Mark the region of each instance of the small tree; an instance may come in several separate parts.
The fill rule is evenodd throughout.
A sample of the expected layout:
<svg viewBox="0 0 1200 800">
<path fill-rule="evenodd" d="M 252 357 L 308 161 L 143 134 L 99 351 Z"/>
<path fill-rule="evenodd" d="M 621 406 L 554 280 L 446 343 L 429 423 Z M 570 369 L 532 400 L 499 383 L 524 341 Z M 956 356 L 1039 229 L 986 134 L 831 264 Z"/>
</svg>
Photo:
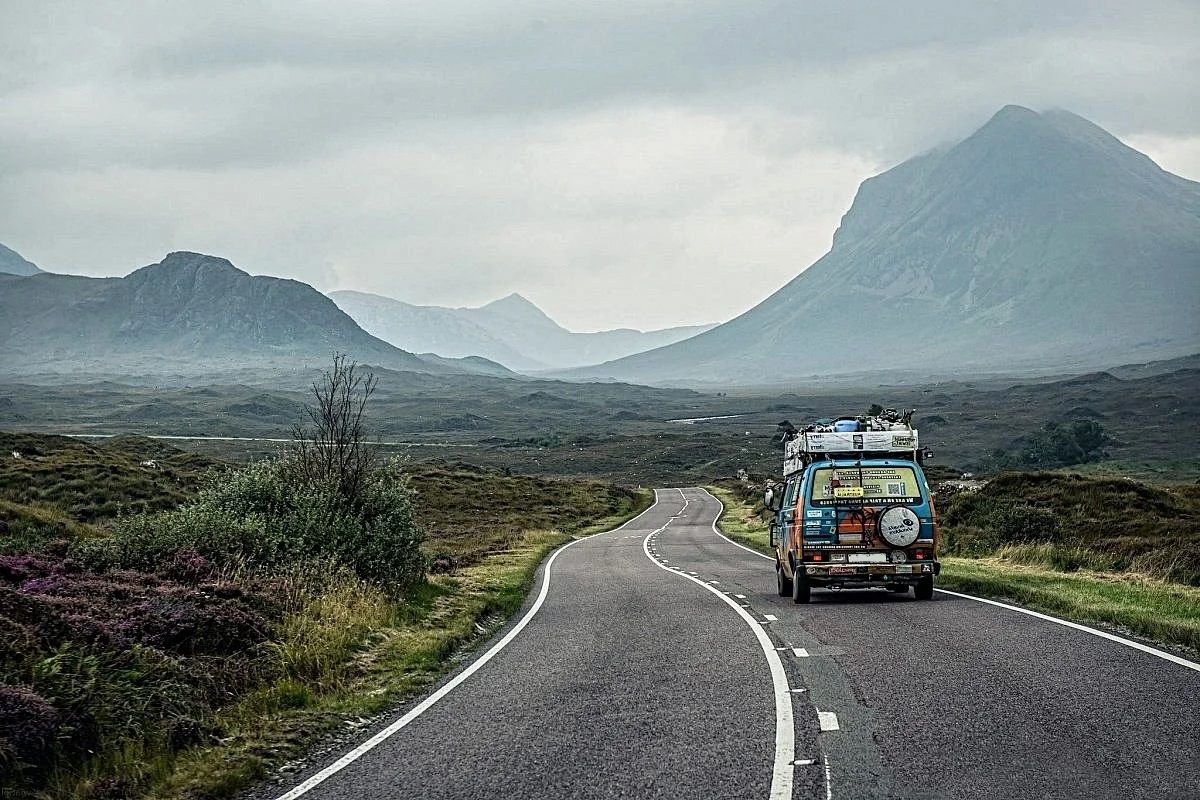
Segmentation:
<svg viewBox="0 0 1200 800">
<path fill-rule="evenodd" d="M 363 373 L 356 362 L 339 353 L 334 355 L 333 367 L 312 383 L 312 393 L 315 403 L 304 408 L 309 424 L 299 424 L 293 427 L 294 451 L 294 464 L 300 478 L 310 484 L 330 486 L 353 508 L 361 507 L 367 479 L 380 467 L 379 447 L 366 438 L 365 409 L 379 382 L 373 373 Z"/>
</svg>

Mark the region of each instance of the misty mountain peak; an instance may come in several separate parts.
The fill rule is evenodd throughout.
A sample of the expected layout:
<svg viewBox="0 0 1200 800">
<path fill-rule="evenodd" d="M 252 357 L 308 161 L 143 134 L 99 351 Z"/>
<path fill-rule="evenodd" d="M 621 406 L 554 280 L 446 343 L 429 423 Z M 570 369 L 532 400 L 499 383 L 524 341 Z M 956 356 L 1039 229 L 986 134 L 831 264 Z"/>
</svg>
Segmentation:
<svg viewBox="0 0 1200 800">
<path fill-rule="evenodd" d="M 803 368 L 814 371 L 959 365 L 1010 366 L 1017 361 L 1044 362 L 1050 353 L 1062 364 L 1174 357 L 1195 351 L 1200 338 L 1200 184 L 1171 174 L 1090 121 L 1064 110 L 1039 112 L 1009 104 L 958 144 L 922 154 L 864 182 L 835 235 L 831 251 L 763 303 L 719 328 L 670 347 L 604 366 L 603 376 L 631 380 L 743 374 L 752 366 L 778 377 L 778 364 L 761 355 L 785 352 L 794 342 L 823 343 L 806 357 Z M 853 296 L 853 323 L 832 333 L 829 320 Z M 909 336 L 900 356 L 878 344 L 894 336 Z"/>
<path fill-rule="evenodd" d="M 513 321 L 548 326 L 553 326 L 556 330 L 561 327 L 535 304 L 517 292 L 506 296 L 481 307 L 479 311 L 508 319 Z"/>
<path fill-rule="evenodd" d="M 242 275 L 248 274 L 235 266 L 227 259 L 211 255 L 188 251 L 176 251 L 170 253 L 156 266 L 174 270 L 197 271 L 232 271 Z"/>
</svg>

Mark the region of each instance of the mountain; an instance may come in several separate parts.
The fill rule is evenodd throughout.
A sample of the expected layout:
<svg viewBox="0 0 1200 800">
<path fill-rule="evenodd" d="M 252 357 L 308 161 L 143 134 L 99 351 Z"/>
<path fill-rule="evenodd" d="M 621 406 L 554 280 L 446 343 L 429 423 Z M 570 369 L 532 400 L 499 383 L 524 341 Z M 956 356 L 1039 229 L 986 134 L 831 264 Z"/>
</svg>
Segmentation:
<svg viewBox="0 0 1200 800">
<path fill-rule="evenodd" d="M 369 332 L 397 346 L 416 352 L 432 351 L 445 356 L 480 356 L 518 370 L 537 370 L 578 366 L 613 359 L 676 342 L 708 329 L 713 326 L 679 327 L 647 332 L 628 329 L 619 329 L 590 333 L 575 333 L 562 327 L 526 298 L 513 294 L 478 308 L 451 308 L 413 305 L 382 296 L 354 291 L 337 291 L 329 293 L 335 302 Z"/>
<path fill-rule="evenodd" d="M 835 235 L 831 251 L 759 305 L 727 323 L 684 342 L 572 373 L 576 377 L 662 383 L 708 381 L 743 384 L 784 382 L 807 376 L 874 372 L 940 374 L 967 371 L 1001 371 L 1050 366 L 1088 367 L 1183 356 L 1200 349 L 1200 185 L 1169 173 L 1089 121 L 1063 110 L 1040 113 L 1009 105 L 963 142 L 916 157 L 864 182 Z"/>
<path fill-rule="evenodd" d="M 231 368 L 325 365 L 335 351 L 345 353 L 361 362 L 401 370 L 446 374 L 479 372 L 473 364 L 426 361 L 367 334 L 328 298 L 306 284 L 292 280 L 250 275 L 223 258 L 188 252 L 176 252 L 123 278 L 99 278 L 43 273 L 25 277 L 0 276 L 0 359 L 7 372 L 121 371 L 172 372 L 219 371 Z"/>
<path fill-rule="evenodd" d="M 35 264 L 27 260 L 10 248 L 0 244 L 0 273 L 26 276 L 38 274 L 42 272 Z"/>
</svg>

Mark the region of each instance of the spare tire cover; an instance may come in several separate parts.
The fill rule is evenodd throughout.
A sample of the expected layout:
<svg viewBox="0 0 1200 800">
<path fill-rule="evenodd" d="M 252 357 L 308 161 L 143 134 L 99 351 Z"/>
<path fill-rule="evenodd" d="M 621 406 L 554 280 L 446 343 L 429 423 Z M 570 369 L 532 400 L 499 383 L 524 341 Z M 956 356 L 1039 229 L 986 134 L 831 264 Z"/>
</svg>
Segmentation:
<svg viewBox="0 0 1200 800">
<path fill-rule="evenodd" d="M 920 520 L 914 511 L 907 507 L 901 506 L 894 506 L 887 509 L 880 515 L 878 523 L 879 534 L 889 544 L 896 547 L 905 547 L 910 545 L 918 538 L 920 530 Z"/>
</svg>

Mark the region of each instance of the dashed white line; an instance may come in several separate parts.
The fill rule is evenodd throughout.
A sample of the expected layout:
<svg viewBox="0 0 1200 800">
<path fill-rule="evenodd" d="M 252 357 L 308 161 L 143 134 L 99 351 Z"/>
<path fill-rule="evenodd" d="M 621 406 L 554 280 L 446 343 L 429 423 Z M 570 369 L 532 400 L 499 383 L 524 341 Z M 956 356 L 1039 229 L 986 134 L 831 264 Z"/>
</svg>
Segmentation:
<svg viewBox="0 0 1200 800">
<path fill-rule="evenodd" d="M 838 718 L 836 712 L 818 711 L 818 716 L 819 726 L 821 731 L 835 731 L 840 729 Z"/>
<path fill-rule="evenodd" d="M 804 648 L 792 648 L 793 654 L 796 657 L 802 657 L 800 658 L 810 657 L 809 652 Z"/>
<path fill-rule="evenodd" d="M 766 614 L 764 616 L 765 621 L 777 621 L 778 617 L 776 615 Z"/>
<path fill-rule="evenodd" d="M 778 654 L 763 629 L 747 611 L 717 589 L 706 584 L 702 580 L 681 572 L 677 573 L 713 594 L 731 607 L 752 630 L 767 659 L 773 686 L 776 716 L 775 725 L 775 749 L 770 792 L 770 800 L 791 800 L 792 795 L 795 752 L 795 737 L 792 705 L 786 673 Z M 668 569 L 653 559 L 648 552 L 647 543 L 649 539 L 648 535 L 643 544 L 648 560 L 664 570 Z"/>
</svg>

